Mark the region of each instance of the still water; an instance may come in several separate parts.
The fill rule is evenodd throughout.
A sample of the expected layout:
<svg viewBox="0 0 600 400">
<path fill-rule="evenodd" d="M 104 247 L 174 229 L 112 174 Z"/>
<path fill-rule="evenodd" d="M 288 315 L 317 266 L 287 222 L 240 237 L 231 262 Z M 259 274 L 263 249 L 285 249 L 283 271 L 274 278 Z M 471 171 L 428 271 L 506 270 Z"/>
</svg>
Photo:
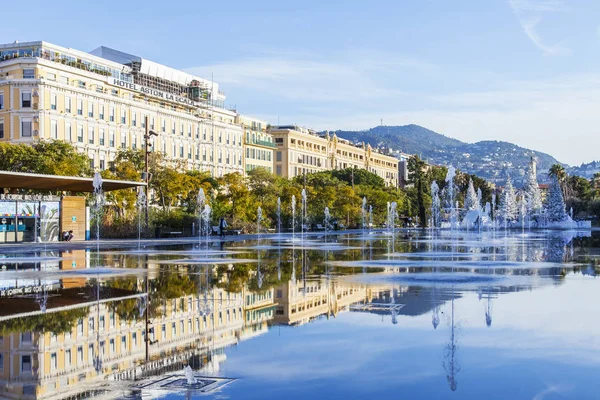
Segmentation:
<svg viewBox="0 0 600 400">
<path fill-rule="evenodd" d="M 55 245 L 37 248 L 9 247 L 0 250 L 0 398 L 187 398 L 252 399 L 361 398 L 546 399 L 598 399 L 597 369 L 600 365 L 600 280 L 600 234 L 587 232 L 444 233 L 403 231 L 394 237 L 376 232 L 333 235 L 265 236 L 259 241 L 242 238 L 228 242 L 167 241 L 138 243 L 118 242 Z M 190 365 L 196 382 L 188 384 L 183 368 Z"/>
</svg>

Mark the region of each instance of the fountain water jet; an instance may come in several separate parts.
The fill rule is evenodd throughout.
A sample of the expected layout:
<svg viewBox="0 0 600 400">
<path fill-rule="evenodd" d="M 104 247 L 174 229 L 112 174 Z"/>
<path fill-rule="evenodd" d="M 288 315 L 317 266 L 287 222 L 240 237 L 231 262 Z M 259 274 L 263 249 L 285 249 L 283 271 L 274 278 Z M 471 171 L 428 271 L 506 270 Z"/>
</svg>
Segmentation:
<svg viewBox="0 0 600 400">
<path fill-rule="evenodd" d="M 203 219 L 202 214 L 204 210 L 204 207 L 206 203 L 206 196 L 204 191 L 201 187 L 198 192 L 197 199 L 197 208 L 199 213 L 198 218 L 198 232 L 199 246 L 200 248 L 203 231 Z"/>
</svg>

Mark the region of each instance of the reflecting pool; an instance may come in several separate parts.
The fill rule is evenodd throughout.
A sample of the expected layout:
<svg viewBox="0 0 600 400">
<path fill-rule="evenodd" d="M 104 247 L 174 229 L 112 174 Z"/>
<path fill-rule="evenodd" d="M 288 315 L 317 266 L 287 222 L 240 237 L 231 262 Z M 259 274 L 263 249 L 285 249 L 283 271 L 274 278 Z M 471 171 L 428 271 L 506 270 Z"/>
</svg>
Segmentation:
<svg viewBox="0 0 600 400">
<path fill-rule="evenodd" d="M 0 398 L 60 399 L 96 397 L 107 398 L 332 399 L 392 398 L 515 399 L 597 399 L 600 386 L 595 375 L 600 362 L 600 280 L 600 235 L 596 232 L 459 232 L 403 231 L 393 236 L 384 232 L 290 235 L 262 235 L 260 242 L 249 236 L 198 244 L 198 238 L 142 242 L 112 241 L 0 247 Z"/>
</svg>

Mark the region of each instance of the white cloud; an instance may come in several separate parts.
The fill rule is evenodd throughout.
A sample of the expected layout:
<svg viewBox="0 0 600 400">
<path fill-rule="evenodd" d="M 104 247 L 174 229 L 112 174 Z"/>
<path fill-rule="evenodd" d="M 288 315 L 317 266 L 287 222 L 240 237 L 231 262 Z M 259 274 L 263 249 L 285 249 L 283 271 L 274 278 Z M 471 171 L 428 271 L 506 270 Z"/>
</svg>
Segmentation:
<svg viewBox="0 0 600 400">
<path fill-rule="evenodd" d="M 235 101 L 241 111 L 273 123 L 293 123 L 317 129 L 364 129 L 378 125 L 381 119 L 388 125 L 418 124 L 455 138 L 470 142 L 485 140 L 502 140 L 549 153 L 561 161 L 572 165 L 599 158 L 596 150 L 600 142 L 597 128 L 600 124 L 600 74 L 575 74 L 540 80 L 507 80 L 500 76 L 479 72 L 469 75 L 469 81 L 448 86 L 446 82 L 454 82 L 457 77 L 454 72 L 421 60 L 384 53 L 358 50 L 331 55 L 326 59 L 306 54 L 280 53 L 270 52 L 262 56 L 189 69 L 193 73 L 202 76 L 215 72 L 215 78 Z M 438 83 L 445 85 L 438 89 Z"/>
<path fill-rule="evenodd" d="M 569 49 L 565 45 L 563 41 L 553 45 L 545 44 L 537 30 L 538 25 L 541 23 L 543 14 L 551 12 L 561 12 L 566 10 L 563 2 L 558 0 L 509 0 L 509 4 L 521 26 L 524 32 L 534 45 L 540 49 L 547 55 L 560 55 L 569 53 Z"/>
</svg>

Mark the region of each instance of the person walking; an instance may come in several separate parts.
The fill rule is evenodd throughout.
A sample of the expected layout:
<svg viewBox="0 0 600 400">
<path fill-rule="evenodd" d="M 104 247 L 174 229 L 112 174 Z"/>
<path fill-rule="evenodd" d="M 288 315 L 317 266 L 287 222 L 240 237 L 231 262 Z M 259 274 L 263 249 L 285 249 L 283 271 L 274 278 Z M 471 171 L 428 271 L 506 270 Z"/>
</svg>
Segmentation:
<svg viewBox="0 0 600 400">
<path fill-rule="evenodd" d="M 224 217 L 221 217 L 219 225 L 219 229 L 220 237 L 223 238 L 224 238 L 225 234 L 225 228 L 228 226 Z"/>
</svg>

